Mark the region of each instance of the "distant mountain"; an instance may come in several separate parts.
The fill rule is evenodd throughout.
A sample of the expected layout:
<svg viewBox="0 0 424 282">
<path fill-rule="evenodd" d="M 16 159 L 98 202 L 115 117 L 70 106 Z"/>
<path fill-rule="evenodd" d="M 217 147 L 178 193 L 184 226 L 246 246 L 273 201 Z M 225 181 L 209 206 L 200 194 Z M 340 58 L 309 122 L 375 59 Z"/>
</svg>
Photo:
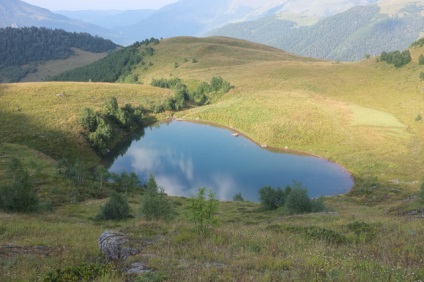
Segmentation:
<svg viewBox="0 0 424 282">
<path fill-rule="evenodd" d="M 382 0 L 376 5 L 354 7 L 344 12 L 325 18 L 310 26 L 300 26 L 292 21 L 284 20 L 281 16 L 275 15 L 253 21 L 231 24 L 218 29 L 207 34 L 233 37 L 266 44 L 298 54 L 317 58 L 350 61 L 361 59 L 365 54 L 376 55 L 383 51 L 402 50 L 406 48 L 419 37 L 424 30 L 424 19 L 422 15 L 424 8 L 422 1 L 412 0 L 398 1 Z"/>
<path fill-rule="evenodd" d="M 33 26 L 38 27 L 44 27 L 56 29 L 63 29 L 72 32 L 86 32 L 95 35 L 108 38 L 113 40 L 115 36 L 112 35 L 111 32 L 104 28 L 84 22 L 53 13 L 46 9 L 31 5 L 25 2 L 18 0 L 0 0 L 0 28 L 13 27 L 29 27 Z"/>
<path fill-rule="evenodd" d="M 216 35 L 233 37 L 265 44 L 305 56 L 326 59 L 349 61 L 361 59 L 365 54 L 376 55 L 383 51 L 389 51 L 397 49 L 404 49 L 424 31 L 424 1 L 420 0 L 240 0 L 181 0 L 157 10 L 115 11 L 94 11 L 60 12 L 76 19 L 71 19 L 31 5 L 19 0 L 0 0 L 0 27 L 42 26 L 80 32 L 84 32 L 110 39 L 123 45 L 129 45 L 147 38 L 163 38 L 179 36 L 207 36 Z M 83 20 L 91 22 L 86 24 Z"/>
<path fill-rule="evenodd" d="M 207 32 L 230 23 L 243 22 L 251 20 L 255 20 L 278 14 L 280 18 L 284 18 L 302 25 L 309 24 L 317 22 L 320 18 L 332 15 L 346 10 L 357 5 L 368 5 L 376 2 L 378 0 L 267 0 L 263 1 L 251 0 L 182 0 L 164 7 L 154 12 L 149 16 L 135 23 L 128 24 L 129 19 L 134 20 L 132 17 L 123 18 L 122 23 L 128 23 L 120 27 L 113 30 L 133 41 L 153 37 L 196 36 L 203 35 Z M 114 16 L 111 16 L 110 22 L 114 22 Z M 96 17 L 94 12 L 91 17 Z M 100 24 L 97 20 L 95 23 Z"/>
<path fill-rule="evenodd" d="M 110 10 L 102 11 L 104 10 L 94 11 L 90 10 L 76 11 L 56 11 L 54 12 L 65 16 L 71 18 L 83 21 L 92 24 L 97 25 L 109 29 L 115 29 L 119 27 L 137 24 L 139 22 L 147 18 L 156 12 L 155 10 L 147 9 L 141 10 L 132 10 L 124 11 L 114 10 Z"/>
</svg>

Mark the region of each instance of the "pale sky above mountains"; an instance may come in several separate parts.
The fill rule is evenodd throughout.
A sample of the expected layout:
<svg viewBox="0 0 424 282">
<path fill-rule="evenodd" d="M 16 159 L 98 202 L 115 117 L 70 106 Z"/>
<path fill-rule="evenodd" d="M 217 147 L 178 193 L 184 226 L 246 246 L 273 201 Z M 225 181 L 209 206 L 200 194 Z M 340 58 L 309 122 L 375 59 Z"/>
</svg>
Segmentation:
<svg viewBox="0 0 424 282">
<path fill-rule="evenodd" d="M 65 10 L 126 10 L 149 9 L 158 9 L 164 6 L 179 1 L 177 0 L 60 0 L 62 1 L 54 0 L 23 0 L 23 1 L 32 5 L 38 6 L 52 11 Z"/>
</svg>

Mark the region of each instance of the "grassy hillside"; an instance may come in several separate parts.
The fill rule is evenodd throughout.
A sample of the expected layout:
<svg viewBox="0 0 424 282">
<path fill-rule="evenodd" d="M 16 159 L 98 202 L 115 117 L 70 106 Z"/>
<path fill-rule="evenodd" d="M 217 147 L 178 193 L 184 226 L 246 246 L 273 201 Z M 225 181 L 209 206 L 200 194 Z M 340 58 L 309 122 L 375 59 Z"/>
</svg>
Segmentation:
<svg viewBox="0 0 424 282">
<path fill-rule="evenodd" d="M 219 75 L 236 87 L 217 103 L 177 114 L 188 119 L 198 119 L 223 124 L 241 131 L 258 143 L 281 148 L 287 146 L 292 149 L 316 154 L 335 161 L 347 167 L 356 176 L 376 176 L 384 180 L 398 179 L 407 182 L 421 181 L 422 153 L 421 148 L 423 140 L 422 123 L 415 121 L 415 117 L 422 112 L 422 84 L 419 75 L 423 68 L 417 64 L 419 54 L 424 53 L 423 49 L 415 48 L 411 51 L 414 58 L 412 63 L 399 69 L 384 63 L 377 63 L 375 59 L 356 63 L 337 63 L 305 59 L 274 49 L 241 41 L 234 41 L 240 46 L 230 46 L 231 39 L 219 38 L 201 40 L 188 38 L 179 38 L 161 42 L 156 49 L 156 55 L 152 57 L 153 67 L 146 71 L 141 69 L 136 72 L 141 80 L 147 83 L 154 77 L 179 77 L 188 82 L 198 79 L 207 80 L 210 76 Z M 191 58 L 196 58 L 198 62 L 193 64 Z M 230 58 L 226 57 L 225 52 L 230 52 Z M 175 63 L 180 65 L 175 69 Z"/>
<path fill-rule="evenodd" d="M 423 123 L 415 120 L 418 114 L 424 114 L 423 82 L 419 78 L 424 66 L 418 65 L 418 56 L 424 53 L 424 47 L 411 48 L 413 62 L 401 68 L 371 59 L 355 63 L 336 63 L 299 57 L 276 49 L 242 41 L 219 37 L 199 39 L 183 37 L 163 40 L 156 46 L 148 68 L 141 67 L 132 71 L 144 85 L 58 82 L 44 83 L 0 84 L 0 100 L 2 104 L 0 130 L 0 176 L 3 180 L 7 161 L 14 156 L 21 158 L 27 167 L 38 167 L 39 171 L 31 171 L 38 195 L 63 203 L 52 211 L 29 215 L 0 212 L 0 281 L 42 280 L 48 271 L 83 264 L 103 262 L 97 248 L 97 238 L 104 229 L 121 230 L 143 251 L 124 263 L 143 262 L 152 271 L 143 278 L 155 281 L 233 281 L 308 281 L 312 280 L 361 281 L 375 281 L 414 281 L 424 279 L 422 263 L 424 229 L 422 223 L 423 202 L 417 196 L 422 179 L 424 130 Z M 147 86 L 153 78 L 181 78 L 191 88 L 218 75 L 235 87 L 211 104 L 175 113 L 177 117 L 221 124 L 242 132 L 259 144 L 302 151 L 322 156 L 346 167 L 355 177 L 356 185 L 351 193 L 324 199 L 333 212 L 283 217 L 281 211 L 263 212 L 256 203 L 236 202 L 220 202 L 218 216 L 222 225 L 204 234 L 198 234 L 190 221 L 189 200 L 182 198 L 170 198 L 177 213 L 172 222 L 156 221 L 151 222 L 137 216 L 142 195 L 134 194 L 128 198 L 136 217 L 125 221 L 94 221 L 95 216 L 107 199 L 94 199 L 70 203 L 73 185 L 56 174 L 56 163 L 61 157 L 78 156 L 93 166 L 99 161 L 80 134 L 79 115 L 83 107 L 100 109 L 107 97 L 115 96 L 120 104 L 128 103 L 147 106 L 152 102 L 164 100 L 172 91 Z M 122 281 L 125 277 L 119 272 L 107 272 L 100 280 Z M 155 117 L 161 120 L 168 113 Z"/>
</svg>

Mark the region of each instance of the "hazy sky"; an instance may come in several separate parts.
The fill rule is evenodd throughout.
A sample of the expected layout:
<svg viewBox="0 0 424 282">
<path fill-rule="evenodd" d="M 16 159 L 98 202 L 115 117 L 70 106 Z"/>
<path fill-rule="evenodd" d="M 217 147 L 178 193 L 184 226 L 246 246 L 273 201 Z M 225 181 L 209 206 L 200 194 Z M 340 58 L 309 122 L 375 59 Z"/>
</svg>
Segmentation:
<svg viewBox="0 0 424 282">
<path fill-rule="evenodd" d="M 157 9 L 165 5 L 173 3 L 179 0 L 21 0 L 33 5 L 48 9 L 52 11 L 63 10 L 125 10 L 148 9 Z"/>
</svg>

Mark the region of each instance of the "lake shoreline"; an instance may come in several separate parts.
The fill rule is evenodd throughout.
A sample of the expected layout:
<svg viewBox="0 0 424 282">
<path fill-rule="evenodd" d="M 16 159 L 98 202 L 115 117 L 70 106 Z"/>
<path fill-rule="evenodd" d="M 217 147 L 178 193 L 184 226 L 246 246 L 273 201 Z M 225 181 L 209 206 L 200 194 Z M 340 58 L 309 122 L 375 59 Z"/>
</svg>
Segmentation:
<svg viewBox="0 0 424 282">
<path fill-rule="evenodd" d="M 204 124 L 214 126 L 220 128 L 226 129 L 243 137 L 249 140 L 261 148 L 272 152 L 293 154 L 301 156 L 305 156 L 314 157 L 327 161 L 336 165 L 341 168 L 342 171 L 350 177 L 353 182 L 352 186 L 347 193 L 351 191 L 355 185 L 355 178 L 351 172 L 348 169 L 342 165 L 336 162 L 315 154 L 305 152 L 288 148 L 271 147 L 267 145 L 265 146 L 260 144 L 242 132 L 232 127 L 214 122 L 204 120 L 196 119 L 195 120 L 182 118 L 177 118 L 173 117 L 165 120 L 163 122 L 167 121 L 171 121 L 190 122 L 198 124 Z M 158 121 L 159 123 L 163 121 Z"/>
</svg>

